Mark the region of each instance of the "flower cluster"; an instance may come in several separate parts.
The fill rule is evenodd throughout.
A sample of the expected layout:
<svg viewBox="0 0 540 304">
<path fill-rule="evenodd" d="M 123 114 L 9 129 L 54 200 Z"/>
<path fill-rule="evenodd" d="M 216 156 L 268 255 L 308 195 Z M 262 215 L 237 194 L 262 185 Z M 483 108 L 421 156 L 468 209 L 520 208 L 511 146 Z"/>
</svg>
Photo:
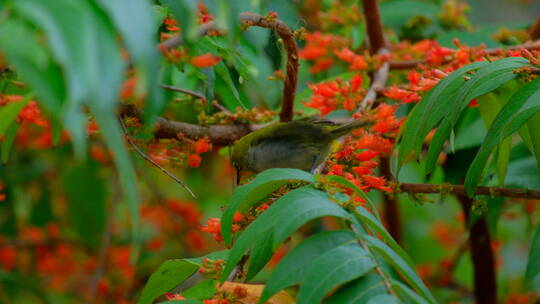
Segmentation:
<svg viewBox="0 0 540 304">
<path fill-rule="evenodd" d="M 208 249 L 208 244 L 207 240 L 200 231 L 194 228 L 199 224 L 202 218 L 202 212 L 196 203 L 191 201 L 181 200 L 174 198 L 166 198 L 165 205 L 159 204 L 143 205 L 140 212 L 144 221 L 150 224 L 155 232 L 154 236 L 146 241 L 146 248 L 151 251 L 159 251 L 166 245 L 167 234 L 174 235 L 181 234 L 185 236 L 184 241 L 187 249 L 197 252 L 202 252 Z"/>
<path fill-rule="evenodd" d="M 362 87 L 363 76 L 359 74 L 355 74 L 349 81 L 344 81 L 339 78 L 333 81 L 323 82 L 316 84 L 308 84 L 313 93 L 312 97 L 306 102 L 303 102 L 305 106 L 319 110 L 321 115 L 323 116 L 339 108 L 342 108 L 351 111 L 358 107 L 365 94 L 365 91 Z"/>
<path fill-rule="evenodd" d="M 221 219 L 219 218 L 212 217 L 207 220 L 206 226 L 199 227 L 199 231 L 206 232 L 212 234 L 215 241 L 220 242 L 224 240 L 221 233 Z M 240 223 L 244 220 L 244 215 L 239 212 L 235 212 L 233 219 L 232 232 L 240 231 L 241 227 Z"/>
<path fill-rule="evenodd" d="M 402 120 L 396 118 L 394 114 L 396 106 L 382 104 L 368 115 L 376 122 L 368 129 L 359 129 L 352 132 L 352 135 L 345 138 L 339 150 L 330 157 L 326 164 L 329 169 L 328 174 L 342 176 L 349 180 L 359 188 L 366 192 L 372 189 L 375 189 L 391 193 L 393 190 L 388 184 L 384 177 L 377 176 L 375 170 L 379 165 L 379 157 L 388 156 L 394 144 L 393 139 L 401 126 Z M 354 195 L 351 189 L 345 189 L 346 193 L 353 196 L 353 199 L 358 202 L 363 202 L 363 199 Z"/>
</svg>

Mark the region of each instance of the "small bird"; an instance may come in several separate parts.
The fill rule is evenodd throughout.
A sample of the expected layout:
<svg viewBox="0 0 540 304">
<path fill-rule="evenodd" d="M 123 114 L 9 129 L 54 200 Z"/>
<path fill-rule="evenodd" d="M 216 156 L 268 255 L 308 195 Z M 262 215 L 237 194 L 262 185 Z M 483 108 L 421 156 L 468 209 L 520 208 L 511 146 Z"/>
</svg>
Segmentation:
<svg viewBox="0 0 540 304">
<path fill-rule="evenodd" d="M 331 121 L 312 118 L 305 118 L 286 122 L 276 123 L 253 132 L 241 138 L 234 146 L 232 156 L 232 162 L 238 172 L 246 170 L 257 173 L 270 168 L 295 168 L 310 172 L 314 171 L 328 156 L 333 141 L 355 129 L 369 125 L 372 123 L 364 120 L 357 120 L 343 124 L 337 124 Z"/>
</svg>

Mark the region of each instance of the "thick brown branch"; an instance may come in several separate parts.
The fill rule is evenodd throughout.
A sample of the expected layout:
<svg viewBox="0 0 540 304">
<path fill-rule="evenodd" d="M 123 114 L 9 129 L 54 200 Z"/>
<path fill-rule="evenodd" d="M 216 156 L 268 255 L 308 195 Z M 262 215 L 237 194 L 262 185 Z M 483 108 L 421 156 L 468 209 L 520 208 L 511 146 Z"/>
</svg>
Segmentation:
<svg viewBox="0 0 540 304">
<path fill-rule="evenodd" d="M 245 26 L 257 26 L 272 29 L 279 35 L 283 42 L 287 54 L 286 75 L 284 83 L 282 102 L 282 108 L 280 114 L 280 121 L 290 121 L 293 116 L 294 98 L 295 100 L 299 64 L 297 46 L 293 33 L 287 25 L 279 19 L 247 12 L 239 14 L 240 22 Z M 163 42 L 159 46 L 160 49 L 164 48 L 167 49 L 178 47 L 183 42 L 182 38 L 179 34 Z M 205 35 L 211 32 L 219 31 L 215 22 L 209 22 L 202 25 L 199 29 L 199 35 Z"/>
<path fill-rule="evenodd" d="M 384 48 L 386 44 L 382 25 L 377 0 L 364 0 L 362 1 L 364 13 L 366 18 L 367 31 L 369 39 L 370 47 L 370 53 L 373 54 L 377 53 L 380 49 Z"/>
<path fill-rule="evenodd" d="M 203 126 L 182 122 L 174 121 L 159 117 L 156 121 L 154 134 L 155 138 L 177 138 L 180 133 L 184 134 L 187 138 L 201 138 L 207 136 L 213 144 L 223 146 L 231 144 L 238 139 L 249 133 L 255 128 L 247 125 L 221 125 Z M 135 117 L 141 119 L 142 116 L 139 109 L 137 109 L 133 104 L 121 104 L 119 113 L 122 116 Z"/>
<path fill-rule="evenodd" d="M 419 65 L 426 62 L 423 60 L 408 60 L 404 61 L 390 61 L 390 69 L 409 69 L 414 68 Z M 526 43 L 506 48 L 506 50 L 513 50 L 520 49 L 535 50 L 540 49 L 540 39 L 536 40 L 527 42 Z M 504 50 L 500 48 L 490 49 L 486 50 L 486 55 L 495 55 Z M 448 63 L 451 59 L 450 58 L 442 63 Z"/>
<path fill-rule="evenodd" d="M 529 31 L 529 35 L 531 40 L 533 40 L 540 39 L 540 16 L 532 26 Z"/>
<path fill-rule="evenodd" d="M 491 246 L 491 239 L 488 227 L 486 215 L 483 215 L 473 223 L 469 230 L 469 246 L 474 269 L 474 293 L 477 304 L 493 304 L 497 303 L 497 287 L 496 282 L 495 259 L 493 250 Z M 465 216 L 465 223 L 469 223 L 470 215 L 472 204 L 472 200 L 465 196 L 457 196 L 460 202 Z"/>
<path fill-rule="evenodd" d="M 444 185 L 425 184 L 405 183 L 401 183 L 399 186 L 399 191 L 409 193 L 429 193 L 450 194 L 454 194 L 460 196 L 466 196 L 467 194 L 463 185 Z M 475 195 L 483 195 L 505 197 L 515 198 L 532 199 L 540 200 L 540 191 L 534 190 L 511 188 L 485 187 L 478 187 L 475 191 Z"/>
<path fill-rule="evenodd" d="M 293 116 L 294 99 L 295 99 L 299 64 L 298 61 L 298 56 L 297 45 L 292 32 L 288 26 L 285 23 L 278 19 L 251 13 L 241 13 L 240 18 L 242 23 L 247 26 L 257 26 L 272 29 L 279 35 L 283 42 L 287 55 L 286 73 L 282 99 L 282 106 L 280 114 L 280 121 L 283 122 L 290 121 Z"/>
</svg>

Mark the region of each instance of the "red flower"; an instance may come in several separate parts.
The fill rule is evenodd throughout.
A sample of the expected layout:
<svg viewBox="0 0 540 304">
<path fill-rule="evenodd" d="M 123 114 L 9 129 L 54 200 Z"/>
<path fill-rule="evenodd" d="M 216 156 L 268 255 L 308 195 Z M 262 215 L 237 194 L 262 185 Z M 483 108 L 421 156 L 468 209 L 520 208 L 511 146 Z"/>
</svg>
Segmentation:
<svg viewBox="0 0 540 304">
<path fill-rule="evenodd" d="M 194 148 L 196 153 L 199 154 L 207 152 L 211 150 L 212 146 L 210 143 L 208 138 L 204 138 L 197 140 L 195 143 L 195 148 Z"/>
<path fill-rule="evenodd" d="M 201 156 L 197 154 L 190 154 L 188 157 L 187 162 L 190 167 L 194 168 L 199 167 L 202 160 Z"/>
<path fill-rule="evenodd" d="M 192 58 L 190 62 L 193 65 L 202 68 L 210 67 L 218 63 L 221 59 L 219 56 L 215 56 L 211 53 L 207 53 L 202 55 Z"/>
</svg>

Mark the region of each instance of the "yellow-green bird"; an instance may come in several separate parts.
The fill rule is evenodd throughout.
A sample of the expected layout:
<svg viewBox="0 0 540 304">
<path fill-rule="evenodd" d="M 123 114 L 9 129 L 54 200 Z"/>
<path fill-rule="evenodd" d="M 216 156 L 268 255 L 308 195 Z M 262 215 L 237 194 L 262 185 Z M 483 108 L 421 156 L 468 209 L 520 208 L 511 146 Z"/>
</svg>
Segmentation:
<svg viewBox="0 0 540 304">
<path fill-rule="evenodd" d="M 305 118 L 288 122 L 276 123 L 248 134 L 239 140 L 234 146 L 232 161 L 237 171 L 246 171 L 259 172 L 271 168 L 295 168 L 311 172 L 323 162 L 329 153 L 333 141 L 357 128 L 372 124 L 363 120 L 357 120 L 344 124 L 337 124 L 330 121 L 311 118 Z"/>
</svg>

